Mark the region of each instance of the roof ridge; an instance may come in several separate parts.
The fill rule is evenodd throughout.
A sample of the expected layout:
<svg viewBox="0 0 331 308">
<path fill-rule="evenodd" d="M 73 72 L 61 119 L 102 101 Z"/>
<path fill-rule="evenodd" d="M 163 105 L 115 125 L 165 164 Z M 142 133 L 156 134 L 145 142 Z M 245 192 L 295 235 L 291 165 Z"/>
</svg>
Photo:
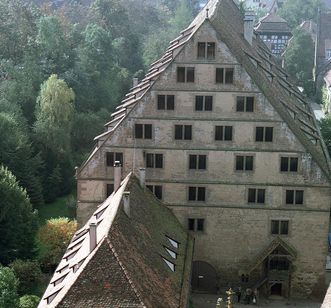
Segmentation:
<svg viewBox="0 0 331 308">
<path fill-rule="evenodd" d="M 146 306 L 143 301 L 142 302 L 141 296 L 133 281 L 125 268 L 123 264 L 120 260 L 118 255 L 108 236 L 107 237 L 107 244 L 108 244 L 110 249 L 118 264 L 123 272 L 125 277 L 129 283 L 131 287 L 137 298 L 140 302 L 143 307 L 146 308 Z"/>
</svg>

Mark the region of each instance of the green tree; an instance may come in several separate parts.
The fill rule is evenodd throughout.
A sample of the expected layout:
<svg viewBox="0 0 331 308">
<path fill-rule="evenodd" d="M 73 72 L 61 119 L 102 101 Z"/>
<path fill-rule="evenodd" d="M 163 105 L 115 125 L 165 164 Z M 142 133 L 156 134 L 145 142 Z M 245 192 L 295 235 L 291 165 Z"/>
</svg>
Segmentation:
<svg viewBox="0 0 331 308">
<path fill-rule="evenodd" d="M 0 169 L 0 196 L 1 200 L 0 205 L 0 263 L 7 264 L 17 258 L 26 259 L 32 257 L 35 251 L 35 236 L 38 226 L 37 213 L 33 211 L 29 200 L 25 190 L 20 187 L 15 177 L 8 169 L 1 166 Z"/>
<path fill-rule="evenodd" d="M 29 260 L 23 260 L 17 259 L 8 266 L 14 271 L 14 272 L 19 281 L 18 294 L 22 296 L 26 294 L 33 294 L 35 291 L 37 286 L 41 283 L 42 277 L 42 273 L 39 265 L 37 261 Z"/>
<path fill-rule="evenodd" d="M 320 121 L 320 127 L 323 138 L 324 141 L 327 147 L 329 153 L 331 156 L 331 117 L 329 116 L 328 116 Z"/>
<path fill-rule="evenodd" d="M 19 300 L 17 292 L 18 280 L 15 276 L 13 270 L 7 267 L 2 267 L 0 264 L 0 307 L 3 308 L 18 308 L 19 302 Z"/>
<path fill-rule="evenodd" d="M 311 37 L 308 33 L 303 30 L 298 29 L 293 32 L 293 37 L 285 53 L 285 65 L 287 70 L 292 77 L 298 81 L 298 85 L 303 87 L 307 95 L 312 95 L 314 90 L 313 83 L 314 52 L 314 44 Z"/>
<path fill-rule="evenodd" d="M 39 259 L 43 269 L 48 270 L 54 270 L 58 264 L 62 257 L 72 237 L 77 229 L 77 221 L 71 221 L 67 218 L 57 218 L 48 220 L 45 225 L 40 228 L 38 232 L 37 237 L 40 249 Z"/>
<path fill-rule="evenodd" d="M 71 125 L 74 112 L 74 103 L 75 95 L 72 89 L 68 87 L 65 81 L 61 79 L 58 79 L 58 75 L 52 74 L 41 86 L 40 94 L 37 99 L 36 114 L 36 122 L 34 128 L 35 133 L 38 135 L 38 138 L 46 148 L 50 149 L 56 153 L 70 153 L 70 141 Z"/>
<path fill-rule="evenodd" d="M 32 295 L 25 295 L 21 297 L 20 296 L 19 303 L 19 308 L 37 308 L 40 301 L 40 298 L 38 296 Z"/>
<path fill-rule="evenodd" d="M 33 204 L 37 205 L 44 203 L 41 180 L 41 176 L 43 165 L 40 155 L 36 155 L 31 145 L 31 142 L 26 133 L 27 127 L 24 123 L 21 122 L 21 116 L 14 115 L 15 109 L 19 112 L 19 109 L 14 108 L 11 112 L 8 107 L 8 113 L 4 113 L 0 112 L 0 134 L 3 138 L 0 138 L 0 162 L 8 167 L 14 174 L 22 187 L 26 189 Z M 8 104 L 4 101 L 0 106 L 4 106 L 5 109 Z"/>
<path fill-rule="evenodd" d="M 318 8 L 324 8 L 324 0 L 288 0 L 284 2 L 282 7 L 279 11 L 279 15 L 285 19 L 292 28 L 294 28 L 301 24 L 303 21 L 312 19 L 316 21 L 317 20 Z"/>
</svg>

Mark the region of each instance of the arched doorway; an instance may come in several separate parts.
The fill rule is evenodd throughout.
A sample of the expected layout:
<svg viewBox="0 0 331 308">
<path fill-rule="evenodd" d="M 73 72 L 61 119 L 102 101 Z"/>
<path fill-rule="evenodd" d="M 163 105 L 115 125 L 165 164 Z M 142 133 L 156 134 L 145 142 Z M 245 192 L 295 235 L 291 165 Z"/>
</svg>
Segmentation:
<svg viewBox="0 0 331 308">
<path fill-rule="evenodd" d="M 193 263 L 192 278 L 192 290 L 194 291 L 210 293 L 216 293 L 217 291 L 217 276 L 216 271 L 209 263 L 202 261 L 194 261 Z"/>
</svg>

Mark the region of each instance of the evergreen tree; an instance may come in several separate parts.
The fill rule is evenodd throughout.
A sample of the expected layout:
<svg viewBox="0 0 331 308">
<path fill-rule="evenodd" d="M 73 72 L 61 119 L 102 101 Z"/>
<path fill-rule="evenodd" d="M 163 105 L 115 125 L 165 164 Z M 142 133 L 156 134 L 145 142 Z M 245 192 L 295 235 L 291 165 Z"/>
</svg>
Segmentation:
<svg viewBox="0 0 331 308">
<path fill-rule="evenodd" d="M 18 308 L 19 304 L 19 300 L 17 292 L 18 280 L 15 276 L 14 271 L 7 267 L 2 267 L 0 264 L 0 307 L 3 308 Z"/>
<path fill-rule="evenodd" d="M 0 263 L 7 264 L 17 258 L 26 259 L 32 257 L 35 251 L 35 235 L 37 228 L 37 213 L 33 211 L 28 197 L 25 190 L 20 187 L 14 175 L 7 169 L 1 166 L 0 169 L 0 196 L 1 200 L 0 205 Z"/>
</svg>

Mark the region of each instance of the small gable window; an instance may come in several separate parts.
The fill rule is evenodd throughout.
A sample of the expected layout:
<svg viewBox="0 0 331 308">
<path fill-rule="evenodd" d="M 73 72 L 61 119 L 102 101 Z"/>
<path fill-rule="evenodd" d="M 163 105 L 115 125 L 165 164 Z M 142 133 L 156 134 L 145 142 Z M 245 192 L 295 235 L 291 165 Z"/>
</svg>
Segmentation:
<svg viewBox="0 0 331 308">
<path fill-rule="evenodd" d="M 193 67 L 177 67 L 177 82 L 186 83 L 184 82 L 188 83 L 191 82 L 192 84 L 195 80 L 195 68 Z"/>
<path fill-rule="evenodd" d="M 175 100 L 175 96 L 173 95 L 158 95 L 157 108 L 159 110 L 174 110 Z"/>
<path fill-rule="evenodd" d="M 173 273 L 174 271 L 175 273 L 175 264 L 162 257 L 163 260 Z"/>
<path fill-rule="evenodd" d="M 283 172 L 297 172 L 298 170 L 298 158 L 296 157 L 281 157 L 280 171 Z"/>
<path fill-rule="evenodd" d="M 237 112 L 254 112 L 254 97 L 237 96 L 236 109 Z"/>
<path fill-rule="evenodd" d="M 234 78 L 234 68 L 216 68 L 216 83 L 223 84 L 233 84 Z"/>
<path fill-rule="evenodd" d="M 198 42 L 198 59 L 203 59 L 214 60 L 215 58 L 215 43 L 213 42 Z"/>
<path fill-rule="evenodd" d="M 113 167 L 115 162 L 115 161 L 119 161 L 122 166 L 123 166 L 123 153 L 119 152 L 106 152 L 106 163 L 107 167 Z"/>
<path fill-rule="evenodd" d="M 273 127 L 256 127 L 256 142 L 272 142 L 273 140 Z"/>
</svg>

